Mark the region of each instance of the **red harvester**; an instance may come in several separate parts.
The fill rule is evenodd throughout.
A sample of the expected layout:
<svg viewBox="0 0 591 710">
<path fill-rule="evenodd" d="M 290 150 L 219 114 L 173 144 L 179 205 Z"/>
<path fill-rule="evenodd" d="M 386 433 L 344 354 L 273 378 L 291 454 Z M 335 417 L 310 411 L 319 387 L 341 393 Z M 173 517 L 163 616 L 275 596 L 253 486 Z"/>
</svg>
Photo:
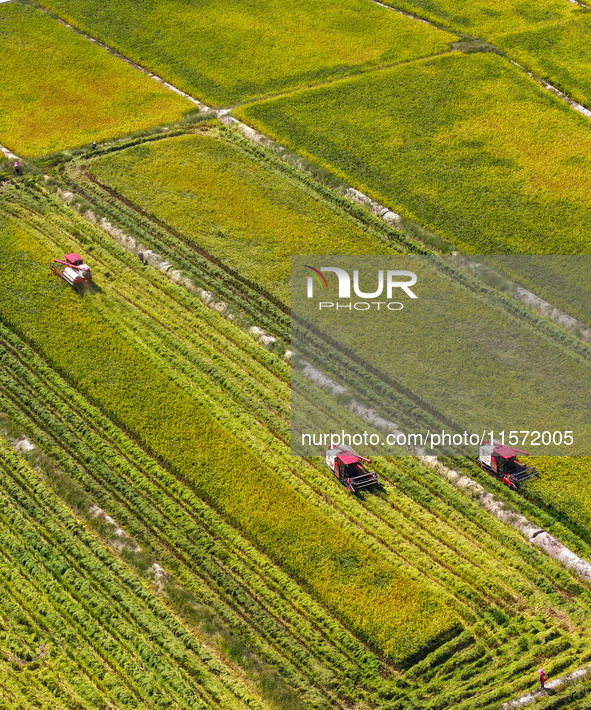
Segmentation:
<svg viewBox="0 0 591 710">
<path fill-rule="evenodd" d="M 496 440 L 492 442 L 488 441 L 482 441 L 479 450 L 478 462 L 482 468 L 491 472 L 506 485 L 514 490 L 518 490 L 521 484 L 537 475 L 537 470 L 532 466 L 527 466 L 521 463 L 517 459 L 517 454 L 529 455 L 528 453 L 503 444 Z"/>
<path fill-rule="evenodd" d="M 343 445 L 326 451 L 326 463 L 338 479 L 344 485 L 352 492 L 356 492 L 363 488 L 379 485 L 377 473 L 369 471 L 365 468 L 365 463 L 371 463 L 370 459 L 358 455 L 354 450 L 349 447 Z"/>
<path fill-rule="evenodd" d="M 50 267 L 54 275 L 58 276 L 67 282 L 70 286 L 77 286 L 84 283 L 89 284 L 92 282 L 92 272 L 89 266 L 84 263 L 82 257 L 76 253 L 66 254 L 63 260 L 55 259 Z"/>
</svg>

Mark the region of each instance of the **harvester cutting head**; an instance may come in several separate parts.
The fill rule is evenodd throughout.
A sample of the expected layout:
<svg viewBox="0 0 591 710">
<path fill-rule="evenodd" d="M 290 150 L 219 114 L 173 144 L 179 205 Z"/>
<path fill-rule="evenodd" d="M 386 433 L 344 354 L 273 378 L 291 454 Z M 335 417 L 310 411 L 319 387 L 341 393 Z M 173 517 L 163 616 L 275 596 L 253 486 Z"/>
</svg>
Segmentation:
<svg viewBox="0 0 591 710">
<path fill-rule="evenodd" d="M 92 281 L 92 272 L 89 266 L 84 263 L 82 257 L 76 253 L 66 254 L 63 260 L 55 259 L 50 267 L 54 275 L 58 276 L 64 280 L 70 285 L 74 287 L 83 284 L 90 284 Z"/>
<path fill-rule="evenodd" d="M 374 486 L 379 484 L 377 473 L 367 470 L 364 463 L 371 463 L 370 459 L 360 456 L 351 448 L 343 445 L 326 451 L 326 463 L 336 476 L 350 491 L 355 492 L 363 488 Z"/>
<path fill-rule="evenodd" d="M 527 466 L 516 459 L 518 454 L 528 455 L 528 453 L 503 444 L 496 440 L 492 442 L 488 441 L 482 441 L 479 450 L 478 462 L 482 468 L 491 472 L 506 485 L 517 491 L 521 485 L 526 481 L 538 475 L 537 470 L 532 466 Z"/>
</svg>

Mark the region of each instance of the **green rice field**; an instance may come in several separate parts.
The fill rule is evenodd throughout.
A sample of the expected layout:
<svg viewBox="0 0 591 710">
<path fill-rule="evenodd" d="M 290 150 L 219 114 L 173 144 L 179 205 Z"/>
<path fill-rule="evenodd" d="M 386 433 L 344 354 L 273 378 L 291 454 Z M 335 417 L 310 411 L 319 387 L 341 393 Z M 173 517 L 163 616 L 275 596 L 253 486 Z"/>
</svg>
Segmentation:
<svg viewBox="0 0 591 710">
<path fill-rule="evenodd" d="M 150 128 L 177 120 L 196 107 L 188 101 L 64 26 L 48 15 L 32 7 L 11 2 L 0 5 L 0 63 L 3 68 L 3 82 L 0 94 L 0 142 L 21 156 L 38 156 L 107 139 Z"/>
<path fill-rule="evenodd" d="M 477 444 L 434 450 L 429 442 L 383 449 L 384 433 L 452 433 L 528 429 L 533 419 L 546 430 L 574 430 L 582 454 L 589 432 L 591 193 L 591 122 L 569 99 L 591 106 L 588 44 L 591 8 L 566 0 L 341 0 L 102 0 L 11 0 L 0 7 L 0 290 L 0 710 L 509 710 L 589 710 L 590 677 L 568 675 L 591 668 L 591 458 L 519 444 L 540 475 L 516 489 L 477 462 Z M 347 434 L 380 484 L 356 490 L 351 480 L 338 480 L 326 462 L 328 439 L 297 456 L 299 439 L 312 425 L 326 434 Z M 412 308 L 380 310 L 385 265 L 389 258 L 418 274 Z M 92 278 L 70 286 L 54 261 L 75 252 L 92 268 Z M 353 275 L 354 305 L 334 273 L 322 278 L 342 254 Z M 342 301 L 320 324 L 309 315 L 324 297 Z M 538 689 L 541 668 L 557 683 L 546 694 Z M 568 95 L 563 100 L 543 86 L 546 80 Z M 367 327 L 360 332 L 354 316 L 363 309 Z M 521 288 L 549 303 L 544 310 Z"/>
<path fill-rule="evenodd" d="M 241 108 L 236 112 L 242 119 L 331 170 L 394 209 L 413 218 L 463 249 L 477 253 L 589 253 L 589 186 L 591 138 L 586 121 L 495 54 L 454 54 L 384 71 Z"/>
<path fill-rule="evenodd" d="M 327 0 L 297 2 L 276 0 L 206 0 L 198 5 L 177 0 L 145 4 L 131 2 L 84 0 L 44 0 L 43 5 L 83 29 L 100 38 L 202 100 L 220 106 L 229 106 L 246 100 L 328 80 L 340 75 L 358 72 L 367 68 L 404 61 L 445 51 L 456 38 L 453 34 L 422 24 L 365 0 L 344 0 L 336 4 Z"/>
<path fill-rule="evenodd" d="M 590 78 L 591 56 L 587 41 L 591 28 L 591 16 L 587 13 L 574 19 L 523 32 L 505 34 L 496 38 L 495 42 L 512 57 L 586 107 L 591 106 L 591 82 Z"/>
<path fill-rule="evenodd" d="M 206 134 L 164 140 L 115 152 L 93 161 L 88 166 L 94 178 L 189 237 L 193 244 L 224 260 L 240 274 L 288 301 L 290 285 L 290 255 L 296 253 L 394 253 L 395 249 L 330 207 L 302 185 L 264 165 L 254 162 L 235 145 Z"/>
</svg>

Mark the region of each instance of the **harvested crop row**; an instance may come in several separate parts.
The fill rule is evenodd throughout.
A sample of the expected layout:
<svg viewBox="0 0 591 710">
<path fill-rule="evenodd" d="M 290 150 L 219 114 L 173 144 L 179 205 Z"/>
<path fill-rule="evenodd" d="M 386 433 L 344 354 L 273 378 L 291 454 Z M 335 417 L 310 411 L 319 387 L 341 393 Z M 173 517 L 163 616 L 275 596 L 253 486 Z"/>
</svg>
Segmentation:
<svg viewBox="0 0 591 710">
<path fill-rule="evenodd" d="M 172 368 L 176 371 L 180 372 L 186 369 L 183 362 L 185 357 L 183 353 L 183 360 L 177 361 L 176 367 Z M 191 377 L 187 384 L 192 383 L 194 384 L 199 381 L 199 372 L 193 372 Z M 404 520 L 402 517 L 394 526 L 399 534 L 404 527 Z M 125 321 L 125 316 L 119 311 L 116 320 L 119 324 L 123 324 Z M 157 350 L 161 339 L 156 338 L 153 343 L 153 348 Z M 134 325 L 134 322 L 130 322 L 128 327 L 133 329 L 137 336 L 137 325 Z M 166 367 L 167 363 L 163 361 L 160 367 Z M 412 537 L 409 530 L 408 541 Z M 423 551 L 429 548 L 423 545 Z M 469 578 L 471 572 L 465 572 Z M 412 542 L 416 546 L 417 542 L 416 539 Z M 444 563 L 444 567 L 449 565 L 449 563 Z M 145 305 L 145 297 L 142 299 Z M 508 600 L 508 596 L 505 600 L 505 604 Z M 204 389 L 204 384 L 200 389 Z M 236 400 L 233 405 L 236 406 Z M 453 589 L 453 580 L 451 583 Z"/>
<path fill-rule="evenodd" d="M 137 580 L 98 545 L 95 539 L 78 526 L 53 495 L 26 466 L 4 443 L 0 442 L 2 457 L 3 495 L 2 520 L 3 552 L 23 574 L 24 590 L 27 580 L 42 590 L 42 597 L 66 622 L 67 627 L 83 632 L 83 637 L 105 658 L 124 684 L 113 696 L 125 707 L 141 698 L 146 707 L 163 707 L 168 701 L 157 688 L 164 681 L 161 672 L 167 673 L 167 694 L 178 707 L 193 707 L 195 694 L 203 699 L 203 706 L 216 707 L 220 700 L 232 707 L 243 707 L 226 692 L 198 657 L 204 652 Z M 185 645 L 185 671 L 170 673 L 162 664 L 178 660 L 180 638 Z M 159 639 L 159 647 L 149 640 L 155 632 Z M 50 542 L 60 538 L 60 553 Z M 151 670 L 139 669 L 146 662 Z"/>
<path fill-rule="evenodd" d="M 182 371 L 183 369 L 183 365 L 182 361 L 178 361 L 175 369 Z M 191 379 L 191 382 L 195 383 L 198 381 L 197 377 L 197 373 L 194 373 Z M 122 317 L 122 314 L 119 314 L 116 320 L 120 323 L 124 322 L 124 317 Z M 153 347 L 157 348 L 160 341 L 157 338 L 154 342 Z M 404 523 L 404 521 L 397 523 L 396 528 L 399 533 L 400 531 L 400 525 Z M 136 326 L 131 326 L 129 327 L 133 327 L 137 330 Z"/>
<path fill-rule="evenodd" d="M 437 637 L 453 624 L 443 604 L 425 591 L 425 587 L 367 549 L 366 545 L 341 529 L 290 487 L 289 482 L 271 468 L 261 463 L 238 438 L 222 427 L 199 401 L 152 365 L 131 341 L 124 340 L 103 320 L 93 303 L 101 303 L 101 294 L 79 301 L 74 294 L 64 293 L 59 283 L 41 285 L 42 263 L 50 259 L 52 253 L 9 224 L 6 247 L 13 250 L 3 262 L 8 268 L 24 246 L 30 255 L 26 265 L 32 271 L 13 285 L 11 273 L 2 273 L 2 286 L 13 291 L 16 286 L 23 300 L 34 299 L 38 316 L 33 326 L 26 325 L 27 336 L 54 366 L 61 368 L 67 363 L 69 376 L 89 396 L 101 404 L 109 415 L 126 424 L 149 450 L 154 451 L 177 475 L 190 481 L 197 492 L 232 520 L 249 536 L 274 557 L 282 559 L 296 576 L 314 588 L 327 605 L 359 633 L 373 636 L 400 660 L 408 654 L 410 648 L 432 633 Z M 77 328 L 80 341 L 93 344 L 93 362 L 89 364 L 85 351 L 66 341 L 53 328 L 53 312 L 57 303 L 68 308 L 70 326 Z M 428 609 L 428 622 L 416 636 L 405 636 L 404 618 L 412 625 L 414 615 Z M 2 308 L 3 317 L 20 331 L 19 316 L 5 298 Z M 340 555 L 350 553 L 366 560 L 363 568 L 348 569 L 341 561 Z M 399 597 L 401 602 L 399 609 L 389 608 L 390 622 L 385 623 L 382 598 Z M 143 398 L 143 390 L 129 386 L 134 382 L 151 382 L 151 398 Z M 390 579 L 385 587 L 376 588 L 371 579 L 382 571 Z M 277 519 L 279 510 L 289 510 L 289 518 Z M 298 555 L 293 552 L 293 539 L 298 539 Z M 238 471 L 248 471 L 249 475 L 235 478 Z M 363 605 L 363 614 L 359 613 L 358 605 Z M 343 596 L 344 586 L 350 591 Z M 255 507 L 248 500 L 258 501 Z"/>
<path fill-rule="evenodd" d="M 3 384 L 5 390 L 29 421 L 22 420 L 30 430 L 32 417 L 53 439 L 48 441 L 39 430 L 34 429 L 35 438 L 66 472 L 82 483 L 100 506 L 108 510 L 140 542 L 149 549 L 205 603 L 233 626 L 234 632 L 244 636 L 252 648 L 260 649 L 263 636 L 274 646 L 266 655 L 291 678 L 291 684 L 301 684 L 289 669 L 282 666 L 284 657 L 291 656 L 304 673 L 313 672 L 322 655 L 333 665 L 339 666 L 341 655 L 335 648 L 324 652 L 314 629 L 306 631 L 309 600 L 291 610 L 281 599 L 286 588 L 295 587 L 283 577 L 271 596 L 265 586 L 270 582 L 256 578 L 260 569 L 273 572 L 270 563 L 252 550 L 189 491 L 170 476 L 153 461 L 146 459 L 139 468 L 137 448 L 121 433 L 119 443 L 113 436 L 117 430 L 97 412 L 87 412 L 84 421 L 76 413 L 79 407 L 89 408 L 79 396 L 33 358 L 22 353 L 26 360 L 45 372 L 44 377 L 55 380 L 50 391 L 43 380 L 38 381 L 13 359 L 7 369 L 16 379 L 13 384 L 4 377 Z M 307 651 L 298 647 L 309 633 L 314 640 L 315 661 L 300 665 Z M 329 642 L 339 647 L 342 643 L 343 631 L 329 634 Z M 286 624 L 297 630 L 287 641 L 281 626 Z M 95 434 L 88 428 L 98 424 L 102 428 Z M 292 588 L 291 599 L 298 600 L 298 593 Z M 282 622 L 272 630 L 275 616 Z M 262 601 L 268 610 L 256 610 Z M 3 399 L 3 408 L 8 411 L 11 407 Z M 156 544 L 155 535 L 166 547 Z M 224 605 L 229 605 L 233 611 L 225 612 Z M 248 621 L 250 629 L 240 619 Z"/>
</svg>

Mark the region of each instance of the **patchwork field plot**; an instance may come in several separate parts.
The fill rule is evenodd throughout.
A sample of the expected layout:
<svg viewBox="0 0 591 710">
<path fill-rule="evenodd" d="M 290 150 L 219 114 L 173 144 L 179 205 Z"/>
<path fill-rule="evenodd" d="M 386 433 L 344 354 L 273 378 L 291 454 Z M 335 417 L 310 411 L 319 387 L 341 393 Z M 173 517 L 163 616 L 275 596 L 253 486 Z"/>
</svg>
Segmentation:
<svg viewBox="0 0 591 710">
<path fill-rule="evenodd" d="M 574 327 L 573 332 L 584 332 L 586 327 L 591 327 L 591 285 L 588 278 L 591 267 L 591 258 L 586 255 L 563 255 L 557 256 L 547 255 L 534 259 L 511 255 L 501 256 L 496 255 L 492 257 L 480 257 L 483 264 L 494 264 L 495 268 L 515 285 L 524 287 L 579 321 L 578 327 Z M 509 289 L 510 283 L 504 285 Z"/>
<path fill-rule="evenodd" d="M 344 0 L 336 4 L 328 0 L 298 2 L 277 0 L 207 0 L 198 4 L 172 0 L 149 4 L 130 2 L 86 0 L 79 2 L 68 0 L 48 0 L 42 4 L 78 26 L 90 32 L 204 101 L 223 106 L 302 85 L 307 85 L 372 66 L 406 60 L 445 51 L 457 37 L 364 0 Z"/>
<path fill-rule="evenodd" d="M 528 29 L 550 22 L 567 18 L 581 13 L 580 9 L 566 0 L 537 0 L 525 3 L 518 0 L 478 0 L 467 4 L 459 0 L 385 0 L 394 7 L 404 9 L 461 32 L 487 39 L 500 33 Z"/>
<path fill-rule="evenodd" d="M 5 268 L 0 273 L 0 282 L 6 308 L 1 311 L 4 321 L 29 338 L 58 370 L 65 370 L 87 396 L 98 401 L 183 479 L 189 481 L 199 495 L 212 504 L 273 557 L 288 563 L 292 573 L 311 587 L 331 607 L 340 609 L 350 624 L 363 624 L 357 629 L 401 661 L 455 625 L 442 598 L 440 602 L 423 586 L 415 582 L 400 567 L 383 561 L 299 495 L 269 465 L 261 461 L 231 431 L 234 414 L 212 404 L 196 378 L 189 382 L 174 384 L 175 365 L 153 360 L 127 337 L 125 300 L 110 290 L 80 301 L 74 293 L 66 294 L 69 324 L 87 344 L 92 343 L 93 357 L 90 361 L 85 350 L 66 340 L 53 326 L 56 306 L 64 303 L 63 283 L 57 281 L 48 289 L 46 279 L 39 280 L 52 256 L 50 245 L 31 240 L 30 232 L 8 225 L 5 231 Z M 15 286 L 9 265 L 19 258 L 26 259 L 31 275 L 19 277 L 32 285 L 31 290 L 21 289 L 19 301 L 5 297 Z M 30 327 L 18 318 L 19 311 L 27 319 L 29 298 L 36 302 L 36 326 Z M 145 386 L 129 389 L 130 383 L 148 383 L 154 395 L 146 398 Z M 399 598 L 397 608 L 390 604 L 386 613 L 386 599 Z M 205 337 L 207 327 L 205 321 L 202 328 L 191 329 Z M 208 321 L 209 309 L 201 304 L 202 317 Z M 67 251 L 74 246 L 63 243 L 61 248 Z M 100 259 L 100 252 L 94 249 L 94 260 Z M 296 539 L 298 551 L 292 549 Z"/>
<path fill-rule="evenodd" d="M 571 576 L 436 475 L 411 459 L 378 463 L 386 487 L 382 493 L 355 500 L 333 483 L 321 462 L 300 460 L 290 456 L 288 370 L 283 362 L 155 269 L 147 269 L 108 236 L 42 191 L 23 187 L 3 190 L 3 231 L 0 288 L 13 297 L 0 299 L 2 360 L 0 399 L 1 409 L 59 468 L 45 479 L 82 516 L 94 505 L 111 514 L 150 558 L 128 548 L 124 558 L 142 570 L 156 560 L 172 576 L 160 591 L 172 606 L 182 591 L 209 611 L 191 614 L 193 632 L 212 630 L 238 645 L 232 662 L 250 673 L 253 692 L 275 708 L 326 708 L 364 702 L 387 708 L 485 708 L 528 687 L 528 678 L 541 661 L 555 674 L 578 665 L 591 655 L 587 634 L 561 629 L 563 613 L 580 629 L 591 612 L 591 594 Z M 66 251 L 79 244 L 91 255 L 98 287 L 81 298 L 48 275 L 45 264 L 55 251 Z M 83 350 L 56 329 L 56 311 L 78 334 Z M 280 323 L 283 314 L 267 302 L 268 313 Z M 25 318 L 34 301 L 38 316 L 33 324 Z M 219 700 L 202 699 L 203 707 L 219 707 Z M 18 279 L 10 265 L 23 264 Z M 229 653 L 222 640 L 217 653 Z"/>
<path fill-rule="evenodd" d="M 496 38 L 495 43 L 507 51 L 509 55 L 588 108 L 591 104 L 591 53 L 588 46 L 588 38 L 591 31 L 591 16 L 587 13 L 569 21 L 554 24 L 530 31 L 504 35 Z"/>
<path fill-rule="evenodd" d="M 176 120 L 194 108 L 193 104 L 64 26 L 41 11 L 28 6 L 9 2 L 0 5 L 0 63 L 3 68 L 2 90 L 0 94 L 0 142 L 21 156 L 37 156 L 150 128 Z"/>
<path fill-rule="evenodd" d="M 484 253 L 589 253 L 590 197 L 588 156 L 591 150 L 591 137 L 586 120 L 568 108 L 498 56 L 492 54 L 450 55 L 384 71 L 237 109 L 237 114 L 244 120 L 332 170 L 390 207 L 415 219 L 467 250 Z"/>
<path fill-rule="evenodd" d="M 394 248 L 354 222 L 335 206 L 331 207 L 303 184 L 263 163 L 258 164 L 235 145 L 210 135 L 193 135 L 146 144 L 109 154 L 84 166 L 94 178 L 189 237 L 190 243 L 221 259 L 243 277 L 262 286 L 289 303 L 290 257 L 292 253 L 394 253 Z"/>
<path fill-rule="evenodd" d="M 591 664 L 591 589 L 582 569 L 566 568 L 535 542 L 543 528 L 591 564 L 591 458 L 534 458 L 541 475 L 516 493 L 467 458 L 427 459 L 402 456 L 373 461 L 382 485 L 352 496 L 320 458 L 292 456 L 293 402 L 330 430 L 372 431 L 378 411 L 401 431 L 430 431 L 470 411 L 502 425 L 508 397 L 531 409 L 588 429 L 590 346 L 581 328 L 591 323 L 589 271 L 584 261 L 485 268 L 486 254 L 591 254 L 591 123 L 514 65 L 511 58 L 585 104 L 591 103 L 587 44 L 590 10 L 567 0 L 384 0 L 393 7 L 369 0 L 149 0 L 42 0 L 41 4 L 0 1 L 0 62 L 5 70 L 0 105 L 0 143 L 24 158 L 23 175 L 4 156 L 0 181 L 0 707 L 55 710 L 502 710 L 504 702 L 533 690 L 539 667 L 553 678 Z M 420 354 L 386 340 L 383 322 L 375 321 L 372 336 L 360 339 L 336 320 L 323 329 L 290 312 L 291 255 L 360 254 L 362 258 L 423 254 L 430 271 L 421 286 L 439 295 L 453 283 L 454 309 L 424 300 L 424 317 L 398 334 L 419 344 Z M 97 39 L 208 104 L 225 109 L 290 150 L 251 140 L 154 79 L 90 39 Z M 50 274 L 50 261 L 74 251 L 93 267 L 93 285 L 75 289 Z M 515 384 L 510 378 L 524 351 L 499 338 L 471 341 L 476 322 L 506 334 L 517 330 L 536 372 Z M 588 709 L 588 680 L 539 699 L 534 707 Z M 529 308 L 519 285 L 582 321 L 577 333 Z M 443 394 L 458 360 L 468 367 L 478 395 Z M 305 339 L 314 373 L 291 392 L 290 381 L 299 364 L 293 334 Z M 348 184 L 404 216 L 393 226 L 382 219 L 384 207 L 354 204 Z M 500 518 L 509 505 L 528 519 L 519 531 Z M 465 327 L 462 355 L 451 357 L 455 321 Z M 381 366 L 368 367 L 367 353 L 382 348 Z M 333 401 L 326 377 L 342 387 Z M 451 263 L 435 252 L 461 251 Z M 480 255 L 473 270 L 462 251 Z"/>
</svg>

